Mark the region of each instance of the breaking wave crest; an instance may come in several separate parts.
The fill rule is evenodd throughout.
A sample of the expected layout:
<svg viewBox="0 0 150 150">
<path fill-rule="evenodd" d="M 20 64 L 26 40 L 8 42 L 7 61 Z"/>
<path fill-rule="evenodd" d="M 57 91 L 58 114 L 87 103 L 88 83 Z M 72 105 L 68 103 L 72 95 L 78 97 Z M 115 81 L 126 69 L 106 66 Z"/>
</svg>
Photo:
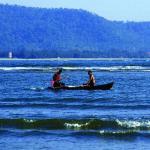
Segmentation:
<svg viewBox="0 0 150 150">
<path fill-rule="evenodd" d="M 95 66 L 97 67 L 61 67 L 65 70 L 71 71 L 75 71 L 80 70 L 78 71 L 87 70 L 91 69 L 89 70 L 100 71 L 150 71 L 150 67 L 134 66 L 117 66 L 103 67 L 99 67 Z M 33 71 L 38 72 L 52 72 L 56 70 L 58 68 L 54 67 L 34 67 L 30 66 L 32 67 L 0 67 L 0 71 L 14 71 L 33 72 Z"/>
<path fill-rule="evenodd" d="M 76 120 L 58 119 L 43 119 L 39 120 L 35 119 L 0 119 L 0 124 L 1 128 L 7 128 L 26 129 L 46 129 L 50 130 L 59 129 L 64 129 L 83 130 L 94 130 L 107 129 L 107 128 L 111 129 L 115 129 L 120 130 L 118 129 L 123 129 L 128 130 L 126 129 L 143 130 L 150 130 L 150 120 L 142 121 L 143 120 L 138 121 L 134 120 L 129 120 L 123 121 L 116 119 L 118 120 L 112 120 L 94 119 L 88 119 Z"/>
</svg>

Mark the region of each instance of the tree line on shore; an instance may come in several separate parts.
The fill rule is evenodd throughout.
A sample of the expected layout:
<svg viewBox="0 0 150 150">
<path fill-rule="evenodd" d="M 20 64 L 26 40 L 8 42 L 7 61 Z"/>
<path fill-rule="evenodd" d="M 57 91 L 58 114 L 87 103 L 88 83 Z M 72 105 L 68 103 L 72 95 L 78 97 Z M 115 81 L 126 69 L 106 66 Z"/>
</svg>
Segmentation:
<svg viewBox="0 0 150 150">
<path fill-rule="evenodd" d="M 13 5 L 14 6 L 6 5 L 0 5 L 0 57 L 8 57 L 8 52 L 11 51 L 15 57 L 22 58 L 43 58 L 66 57 L 71 57 L 75 58 L 86 57 L 84 58 L 91 57 L 149 57 L 150 53 L 150 22 L 133 22 L 111 21 L 92 13 L 82 10 L 70 9 L 56 8 L 58 9 L 35 8 L 19 6 Z"/>
</svg>

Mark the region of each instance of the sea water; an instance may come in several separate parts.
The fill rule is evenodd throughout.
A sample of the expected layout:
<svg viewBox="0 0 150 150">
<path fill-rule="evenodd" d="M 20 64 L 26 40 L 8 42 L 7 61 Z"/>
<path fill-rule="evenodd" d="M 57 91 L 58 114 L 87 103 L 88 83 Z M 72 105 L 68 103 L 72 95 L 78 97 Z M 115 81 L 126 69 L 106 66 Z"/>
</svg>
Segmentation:
<svg viewBox="0 0 150 150">
<path fill-rule="evenodd" d="M 77 149 L 86 150 L 113 150 L 130 149 L 149 150 L 150 134 L 150 59 L 70 59 L 20 60 L 16 59 L 8 60 L 2 59 L 4 60 L 0 60 L 0 150 L 36 150 L 48 150 L 52 149 L 61 150 L 63 149 L 68 150 L 79 150 Z M 63 68 L 62 76 L 63 82 L 67 85 L 80 85 L 87 82 L 88 78 L 87 70 L 92 70 L 96 80 L 96 84 L 105 84 L 113 81 L 114 85 L 112 89 L 108 91 L 67 91 L 63 90 L 57 91 L 51 91 L 46 88 L 50 86 L 52 77 L 54 73 L 59 68 Z"/>
</svg>

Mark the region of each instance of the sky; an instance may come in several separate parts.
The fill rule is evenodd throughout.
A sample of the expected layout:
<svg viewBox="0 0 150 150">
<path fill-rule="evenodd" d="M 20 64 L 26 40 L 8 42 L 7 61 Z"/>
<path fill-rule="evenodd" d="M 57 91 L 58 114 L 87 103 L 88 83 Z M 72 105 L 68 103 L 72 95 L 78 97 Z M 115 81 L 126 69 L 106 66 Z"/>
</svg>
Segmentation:
<svg viewBox="0 0 150 150">
<path fill-rule="evenodd" d="M 50 8 L 71 8 L 88 10 L 89 11 L 98 14 L 98 15 L 110 20 L 125 21 L 150 21 L 150 0 L 0 0 L 0 3 L 3 4 L 15 4 L 19 5 L 35 7 Z"/>
</svg>

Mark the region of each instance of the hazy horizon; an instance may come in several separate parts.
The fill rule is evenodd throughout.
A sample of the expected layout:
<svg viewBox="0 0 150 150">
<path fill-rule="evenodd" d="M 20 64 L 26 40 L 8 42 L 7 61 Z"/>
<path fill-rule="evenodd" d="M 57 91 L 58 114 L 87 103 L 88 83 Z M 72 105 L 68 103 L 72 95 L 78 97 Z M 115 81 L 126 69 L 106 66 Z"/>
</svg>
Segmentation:
<svg viewBox="0 0 150 150">
<path fill-rule="evenodd" d="M 18 5 L 22 6 L 31 7 L 50 8 L 65 8 L 72 9 L 70 8 L 77 9 L 82 9 L 96 14 L 109 20 L 122 21 L 133 21 L 137 22 L 150 21 L 150 11 L 149 7 L 150 5 L 150 1 L 147 0 L 143 0 L 142 2 L 139 0 L 131 0 L 133 1 L 128 0 L 120 2 L 120 0 L 108 1 L 110 0 L 93 0 L 95 1 L 89 0 L 88 2 L 85 0 L 83 0 L 77 3 L 72 0 L 45 0 L 41 1 L 33 0 L 30 1 L 26 0 L 0 0 L 0 4 Z"/>
</svg>

